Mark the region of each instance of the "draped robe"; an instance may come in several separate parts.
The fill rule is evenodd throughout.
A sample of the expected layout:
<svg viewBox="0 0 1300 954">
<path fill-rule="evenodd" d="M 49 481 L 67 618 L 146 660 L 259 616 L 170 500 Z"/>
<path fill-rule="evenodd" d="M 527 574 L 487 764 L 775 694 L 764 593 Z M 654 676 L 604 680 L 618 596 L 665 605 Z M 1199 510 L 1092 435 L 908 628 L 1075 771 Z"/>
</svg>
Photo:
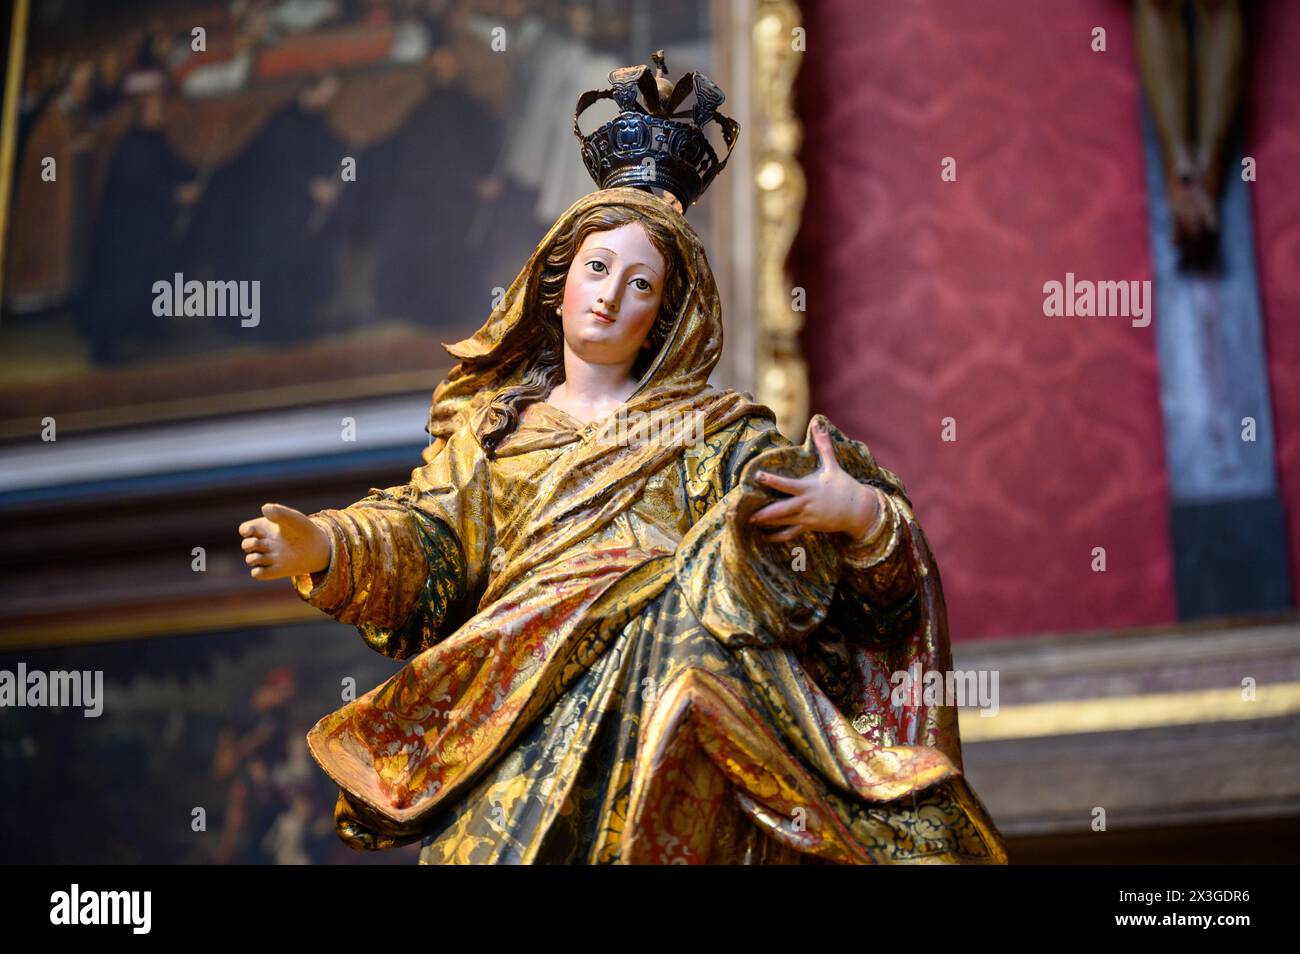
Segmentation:
<svg viewBox="0 0 1300 954">
<path fill-rule="evenodd" d="M 478 334 L 448 349 L 461 361 L 435 392 L 428 428 L 440 443 L 404 485 L 376 490 L 347 508 L 312 515 L 331 540 L 330 566 L 292 581 L 302 598 L 359 631 L 370 648 L 408 663 L 391 679 L 322 719 L 307 735 L 311 754 L 340 788 L 334 819 L 339 837 L 357 849 L 384 849 L 421 840 L 421 863 L 1006 863 L 1005 849 L 991 817 L 963 777 L 955 708 L 891 702 L 891 673 L 952 669 L 940 578 L 901 482 L 826 420 L 841 467 L 882 491 L 882 517 L 864 539 L 808 532 L 785 543 L 767 543 L 747 518 L 778 495 L 754 482 L 759 469 L 801 477 L 819 466 L 810 433 L 796 446 L 779 434 L 769 409 L 706 383 L 723 343 L 717 289 L 699 238 L 678 212 L 637 189 L 592 192 L 562 215 Z M 671 331 L 630 400 L 610 419 L 585 425 L 546 403 L 533 404 L 491 456 L 478 438 L 495 389 L 518 380 L 536 346 L 536 286 L 546 249 L 576 217 L 597 204 L 625 206 L 671 227 L 689 271 L 687 295 Z"/>
</svg>

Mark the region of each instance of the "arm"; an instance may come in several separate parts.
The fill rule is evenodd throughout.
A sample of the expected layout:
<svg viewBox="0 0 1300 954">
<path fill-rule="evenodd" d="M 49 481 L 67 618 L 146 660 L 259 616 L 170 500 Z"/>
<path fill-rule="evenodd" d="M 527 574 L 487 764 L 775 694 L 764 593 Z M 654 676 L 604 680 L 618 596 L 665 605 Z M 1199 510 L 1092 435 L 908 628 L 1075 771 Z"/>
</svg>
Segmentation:
<svg viewBox="0 0 1300 954">
<path fill-rule="evenodd" d="M 877 523 L 860 538 L 846 540 L 841 550 L 842 566 L 841 581 L 874 604 L 888 607 L 908 597 L 915 589 L 916 578 L 915 565 L 908 546 L 905 505 L 893 494 L 874 486 L 869 486 L 878 503 L 879 511 Z"/>
<path fill-rule="evenodd" d="M 763 538 L 770 543 L 789 541 L 808 531 L 828 534 L 841 558 L 840 579 L 876 607 L 892 607 L 915 589 L 915 576 L 910 550 L 906 543 L 906 503 L 877 484 L 858 480 L 841 468 L 827 427 L 814 425 L 812 434 L 820 465 L 816 472 L 802 478 L 792 478 L 762 470 L 754 476 L 758 483 L 789 495 L 758 510 L 750 518 L 751 523 L 770 531 Z"/>
<path fill-rule="evenodd" d="M 801 446 L 774 435 L 768 448 L 751 455 L 742 447 L 728 464 L 723 496 L 689 531 L 678 548 L 675 570 L 684 598 L 700 623 L 724 645 L 743 651 L 752 647 L 791 649 L 803 669 L 853 722 L 854 729 L 879 745 L 921 744 L 938 748 L 959 768 L 961 763 L 955 707 L 928 704 L 893 707 L 889 688 L 894 674 L 918 664 L 924 669 L 945 671 L 952 667 L 946 612 L 938 570 L 900 479 L 878 464 L 867 446 L 844 436 L 818 415 Z"/>
<path fill-rule="evenodd" d="M 697 616 L 721 641 L 739 645 L 798 644 L 822 623 L 838 595 L 858 608 L 852 628 L 858 638 L 873 642 L 893 638 L 914 603 L 918 573 L 913 553 L 909 507 L 898 478 L 877 466 L 867 447 L 832 433 L 818 418 L 803 446 L 792 445 L 772 429 L 768 440 L 738 445 L 725 467 L 723 495 L 687 534 L 678 550 L 678 577 Z"/>
<path fill-rule="evenodd" d="M 343 510 L 325 510 L 309 518 L 329 539 L 330 561 L 326 570 L 292 576 L 293 586 L 300 597 L 339 621 L 357 627 L 368 645 L 389 658 L 404 659 L 434 645 L 458 617 L 466 596 L 467 580 L 466 567 L 459 541 L 445 523 L 411 503 L 410 484 L 384 490 L 373 490 L 369 496 Z"/>
<path fill-rule="evenodd" d="M 920 579 L 927 572 L 918 562 L 913 547 L 910 507 L 901 495 L 873 487 L 882 504 L 880 524 L 862 539 L 848 542 L 840 549 L 841 561 L 840 588 L 843 599 L 840 603 L 846 634 L 853 643 L 885 645 L 896 643 L 900 637 L 916 629 L 921 594 Z"/>
<path fill-rule="evenodd" d="M 341 510 L 325 510 L 309 516 L 272 503 L 263 508 L 265 517 L 240 525 L 246 558 L 256 579 L 292 578 L 295 591 L 308 602 L 343 623 L 356 626 L 369 646 L 392 658 L 406 658 L 436 643 L 460 617 L 460 611 L 483 577 L 489 551 L 491 531 L 485 461 L 472 431 L 463 428 L 441 447 L 432 461 L 414 470 L 407 484 L 372 490 L 367 497 Z"/>
</svg>

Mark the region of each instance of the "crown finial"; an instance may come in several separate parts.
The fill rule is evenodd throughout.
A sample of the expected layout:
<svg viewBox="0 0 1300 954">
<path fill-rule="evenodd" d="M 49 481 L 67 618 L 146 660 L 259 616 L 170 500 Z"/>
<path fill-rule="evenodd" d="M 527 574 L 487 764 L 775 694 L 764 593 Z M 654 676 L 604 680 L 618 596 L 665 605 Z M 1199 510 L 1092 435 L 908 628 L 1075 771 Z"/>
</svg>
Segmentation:
<svg viewBox="0 0 1300 954">
<path fill-rule="evenodd" d="M 652 61 L 656 68 L 656 75 L 655 79 L 659 94 L 660 103 L 665 104 L 670 101 L 673 90 L 673 84 L 669 79 L 663 50 L 661 49 L 652 54 Z"/>
<path fill-rule="evenodd" d="M 584 92 L 578 99 L 574 119 L 574 134 L 580 141 L 584 164 L 599 188 L 631 187 L 671 192 L 684 210 L 696 202 L 727 162 L 739 133 L 739 124 L 716 111 L 726 97 L 720 88 L 700 71 L 687 72 L 674 83 L 668 78 L 663 49 L 652 53 L 653 68 L 645 65 L 618 68 L 609 73 L 611 88 Z M 599 99 L 614 99 L 620 110 L 620 114 L 585 137 L 581 131 L 578 116 Z M 720 161 L 704 130 L 708 123 L 717 121 L 728 151 Z M 673 112 L 693 92 L 695 101 L 691 108 Z"/>
</svg>

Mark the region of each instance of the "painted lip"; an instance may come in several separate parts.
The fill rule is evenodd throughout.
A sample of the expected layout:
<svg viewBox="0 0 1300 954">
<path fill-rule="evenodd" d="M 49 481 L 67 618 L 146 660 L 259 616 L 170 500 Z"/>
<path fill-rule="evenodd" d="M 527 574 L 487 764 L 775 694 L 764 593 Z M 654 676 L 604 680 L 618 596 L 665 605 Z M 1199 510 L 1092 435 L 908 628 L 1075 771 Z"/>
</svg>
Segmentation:
<svg viewBox="0 0 1300 954">
<path fill-rule="evenodd" d="M 603 312 L 593 309 L 591 313 L 596 320 L 606 324 L 612 324 L 616 320 Z"/>
</svg>

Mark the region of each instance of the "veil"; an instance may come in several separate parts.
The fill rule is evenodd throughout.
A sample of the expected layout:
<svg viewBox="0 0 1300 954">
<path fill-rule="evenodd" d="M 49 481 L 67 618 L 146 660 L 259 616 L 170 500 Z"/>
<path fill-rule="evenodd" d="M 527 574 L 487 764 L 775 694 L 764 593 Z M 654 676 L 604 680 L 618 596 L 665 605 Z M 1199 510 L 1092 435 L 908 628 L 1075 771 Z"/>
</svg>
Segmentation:
<svg viewBox="0 0 1300 954">
<path fill-rule="evenodd" d="M 596 207 L 622 207 L 668 228 L 675 236 L 687 274 L 685 296 L 662 347 L 641 378 L 637 391 L 628 402 L 629 410 L 650 410 L 668 400 L 689 396 L 706 388 L 709 376 L 721 355 L 723 336 L 721 306 L 715 280 L 700 237 L 682 215 L 657 196 L 633 187 L 596 190 L 573 203 L 548 231 L 482 326 L 470 337 L 444 347 L 458 362 L 434 391 L 426 429 L 432 438 L 447 439 L 455 428 L 457 418 L 475 398 L 482 399 L 504 387 L 519 383 L 545 338 L 535 319 L 541 274 L 551 248 L 583 214 Z"/>
</svg>

